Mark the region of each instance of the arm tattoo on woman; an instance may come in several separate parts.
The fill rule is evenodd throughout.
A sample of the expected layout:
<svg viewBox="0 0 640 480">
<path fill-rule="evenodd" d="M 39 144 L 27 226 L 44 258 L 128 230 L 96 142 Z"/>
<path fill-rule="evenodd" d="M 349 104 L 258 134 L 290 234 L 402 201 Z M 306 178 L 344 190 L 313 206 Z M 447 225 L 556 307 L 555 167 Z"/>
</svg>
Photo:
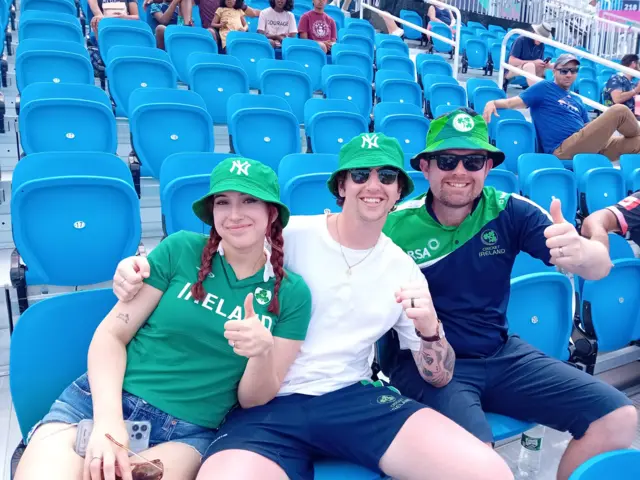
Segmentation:
<svg viewBox="0 0 640 480">
<path fill-rule="evenodd" d="M 125 313 L 119 313 L 116 318 L 117 318 L 121 320 L 126 324 L 130 323 L 129 322 L 129 314 Z"/>
<path fill-rule="evenodd" d="M 421 341 L 420 352 L 413 352 L 415 361 L 420 374 L 426 382 L 436 387 L 442 387 L 448 384 L 452 378 L 455 364 L 455 353 L 452 348 L 444 338 L 434 342 Z"/>
</svg>

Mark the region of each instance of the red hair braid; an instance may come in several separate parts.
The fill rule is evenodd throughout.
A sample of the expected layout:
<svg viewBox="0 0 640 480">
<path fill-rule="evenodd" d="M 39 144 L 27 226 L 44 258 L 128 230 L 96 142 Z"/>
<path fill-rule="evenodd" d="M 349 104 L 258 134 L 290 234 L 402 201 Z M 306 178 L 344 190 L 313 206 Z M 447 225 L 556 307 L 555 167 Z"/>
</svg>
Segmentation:
<svg viewBox="0 0 640 480">
<path fill-rule="evenodd" d="M 282 233 L 283 229 L 281 219 L 277 216 L 271 223 L 270 231 L 267 234 L 267 238 L 271 246 L 271 263 L 275 276 L 275 282 L 273 296 L 268 308 L 269 312 L 279 315 L 280 311 L 278 296 L 282 280 L 285 276 L 283 265 L 284 263 L 284 241 Z M 269 209 L 271 218 L 275 217 L 277 212 L 276 207 L 270 205 Z"/>
<path fill-rule="evenodd" d="M 212 270 L 212 260 L 218 249 L 221 238 L 213 226 L 212 225 L 209 239 L 202 252 L 200 269 L 199 269 L 197 282 L 192 286 L 191 291 L 193 298 L 199 301 L 203 301 L 206 293 L 203 286 L 203 282 Z"/>
</svg>

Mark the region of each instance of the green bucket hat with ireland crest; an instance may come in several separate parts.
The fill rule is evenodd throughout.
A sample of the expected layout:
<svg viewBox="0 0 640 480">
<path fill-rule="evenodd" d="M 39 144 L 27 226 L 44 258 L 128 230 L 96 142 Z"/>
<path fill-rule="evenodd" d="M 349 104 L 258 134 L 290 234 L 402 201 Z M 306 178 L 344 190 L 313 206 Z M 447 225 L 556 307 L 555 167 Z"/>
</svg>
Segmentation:
<svg viewBox="0 0 640 480">
<path fill-rule="evenodd" d="M 505 154 L 489 142 L 487 125 L 481 115 L 469 108 L 460 108 L 437 118 L 432 121 L 427 135 L 426 148 L 421 152 L 411 159 L 411 165 L 415 170 L 420 170 L 420 160 L 429 158 L 428 154 L 452 149 L 469 150 L 484 150 L 488 152 L 488 157 L 493 160 L 493 167 L 500 165 L 505 159 Z"/>
<path fill-rule="evenodd" d="M 362 134 L 355 137 L 342 147 L 339 153 L 339 167 L 331 176 L 327 182 L 329 189 L 333 195 L 338 196 L 337 177 L 340 172 L 361 168 L 371 168 L 392 167 L 398 170 L 404 179 L 404 185 L 402 197 L 409 195 L 415 187 L 412 180 L 404 169 L 404 154 L 400 145 L 396 139 L 376 132 Z"/>
<path fill-rule="evenodd" d="M 275 172 L 269 167 L 257 161 L 240 157 L 229 157 L 218 164 L 211 173 L 209 192 L 200 199 L 193 203 L 193 210 L 197 217 L 209 225 L 213 225 L 213 213 L 208 201 L 212 196 L 227 191 L 234 191 L 250 195 L 265 202 L 273 204 L 278 208 L 281 221 L 283 227 L 287 225 L 290 215 L 290 211 L 280 200 L 280 193 L 278 180 Z"/>
</svg>

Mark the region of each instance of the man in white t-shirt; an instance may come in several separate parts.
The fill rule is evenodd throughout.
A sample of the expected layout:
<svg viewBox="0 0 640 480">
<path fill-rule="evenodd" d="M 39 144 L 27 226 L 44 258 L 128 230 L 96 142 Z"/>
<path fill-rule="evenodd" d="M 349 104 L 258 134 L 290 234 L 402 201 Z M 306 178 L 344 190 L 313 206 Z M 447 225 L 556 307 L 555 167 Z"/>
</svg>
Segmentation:
<svg viewBox="0 0 640 480">
<path fill-rule="evenodd" d="M 267 37 L 274 48 L 280 48 L 284 38 L 289 37 L 295 37 L 298 32 L 294 15 L 291 11 L 293 8 L 293 0 L 270 0 L 270 7 L 261 11 L 259 18 L 257 31 Z"/>
<path fill-rule="evenodd" d="M 303 276 L 312 293 L 312 316 L 305 341 L 299 354 L 290 367 L 277 397 L 264 405 L 230 412 L 210 448 L 197 478 L 244 478 L 313 480 L 313 460 L 320 457 L 337 458 L 362 465 L 395 478 L 465 480 L 483 479 L 500 480 L 513 478 L 508 467 L 495 452 L 445 417 L 390 388 L 371 382 L 371 359 L 375 343 L 391 328 L 397 332 L 402 348 L 411 351 L 424 381 L 440 388 L 450 381 L 455 357 L 434 310 L 426 280 L 414 262 L 381 231 L 388 214 L 400 200 L 413 191 L 413 182 L 403 169 L 404 155 L 398 141 L 375 132 L 354 137 L 340 152 L 339 168 L 327 182 L 343 213 L 291 218 L 284 232 L 285 267 Z M 114 291 L 123 302 L 132 299 L 150 268 L 143 257 L 132 257 L 121 262 L 114 278 Z"/>
</svg>

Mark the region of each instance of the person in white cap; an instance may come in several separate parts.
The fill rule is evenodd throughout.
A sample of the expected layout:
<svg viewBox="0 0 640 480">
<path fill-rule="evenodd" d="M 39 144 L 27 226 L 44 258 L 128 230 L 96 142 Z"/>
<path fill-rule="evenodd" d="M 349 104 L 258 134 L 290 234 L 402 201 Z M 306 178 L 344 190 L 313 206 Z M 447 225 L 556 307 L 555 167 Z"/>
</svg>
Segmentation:
<svg viewBox="0 0 640 480">
<path fill-rule="evenodd" d="M 543 78 L 545 70 L 554 67 L 544 58 L 544 44 L 538 40 L 535 40 L 521 35 L 513 44 L 509 57 L 508 63 L 525 71 L 533 75 Z M 547 38 L 551 38 L 551 26 L 545 22 L 538 25 L 532 25 L 533 32 L 543 37 Z M 519 74 L 509 71 L 506 77 L 504 88 L 506 89 L 506 82 Z M 530 86 L 536 82 L 527 78 L 527 84 Z"/>
</svg>

